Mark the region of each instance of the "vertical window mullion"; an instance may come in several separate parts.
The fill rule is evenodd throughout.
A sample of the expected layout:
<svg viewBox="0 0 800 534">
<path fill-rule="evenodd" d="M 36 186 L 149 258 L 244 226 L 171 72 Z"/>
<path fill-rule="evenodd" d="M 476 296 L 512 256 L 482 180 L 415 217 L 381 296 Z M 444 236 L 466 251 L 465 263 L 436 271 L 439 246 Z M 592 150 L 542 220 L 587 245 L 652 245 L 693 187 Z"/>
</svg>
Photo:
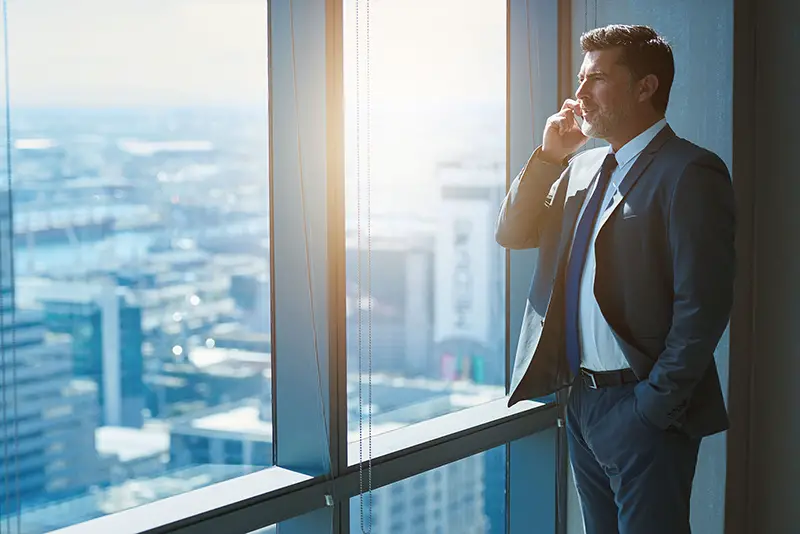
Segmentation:
<svg viewBox="0 0 800 534">
<path fill-rule="evenodd" d="M 332 411 L 338 409 L 335 364 L 335 317 L 332 299 L 337 298 L 337 287 L 332 283 L 330 250 L 337 233 L 328 231 L 331 216 L 338 208 L 328 200 L 331 172 L 330 133 L 326 127 L 331 117 L 329 38 L 329 9 L 335 2 L 269 1 L 271 162 L 270 191 L 272 201 L 271 238 L 273 309 L 272 342 L 275 375 L 273 400 L 275 404 L 274 441 L 276 465 L 317 476 L 331 476 L 338 469 L 338 448 L 329 437 L 336 439 L 341 432 L 334 425 L 338 418 Z M 278 524 L 280 533 L 331 532 L 334 511 L 322 500 L 319 511 Z"/>
<path fill-rule="evenodd" d="M 565 26 L 559 25 L 560 1 L 509 0 L 508 68 L 509 72 L 508 101 L 508 156 L 509 182 L 513 179 L 539 144 L 547 117 L 559 109 L 559 99 L 563 84 L 564 53 L 559 53 L 559 39 L 566 39 L 563 34 Z M 509 445 L 506 465 L 508 481 L 507 508 L 509 514 L 507 534 L 520 534 L 530 532 L 530 525 L 537 525 L 536 533 L 558 532 L 558 513 L 563 517 L 565 482 L 565 442 L 562 428 L 556 428 L 515 441 Z M 507 256 L 508 326 L 508 368 L 512 369 L 531 279 L 537 256 L 537 250 L 510 251 Z"/>
</svg>

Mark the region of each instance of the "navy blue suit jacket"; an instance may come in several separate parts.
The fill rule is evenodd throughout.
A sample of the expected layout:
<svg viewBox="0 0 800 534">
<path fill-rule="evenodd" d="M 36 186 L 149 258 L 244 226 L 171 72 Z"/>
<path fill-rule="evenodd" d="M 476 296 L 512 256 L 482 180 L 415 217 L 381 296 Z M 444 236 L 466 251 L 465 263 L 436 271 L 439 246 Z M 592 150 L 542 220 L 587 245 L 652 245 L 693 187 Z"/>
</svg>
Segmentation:
<svg viewBox="0 0 800 534">
<path fill-rule="evenodd" d="M 595 297 L 625 356 L 640 381 L 635 388 L 636 404 L 641 416 L 660 428 L 676 427 L 694 436 L 710 435 L 728 428 L 728 419 L 713 353 L 728 323 L 732 304 L 735 267 L 735 213 L 733 191 L 728 169 L 718 156 L 681 138 L 666 125 L 647 146 L 620 184 L 622 199 L 597 235 Z M 578 214 L 608 149 L 600 148 L 581 152 L 563 166 L 541 161 L 538 149 L 514 181 L 502 205 L 496 227 L 496 242 L 509 249 L 539 248 L 539 254 L 527 304 L 514 365 L 509 403 L 546 396 L 573 383 L 564 352 L 564 280 L 565 264 Z"/>
</svg>

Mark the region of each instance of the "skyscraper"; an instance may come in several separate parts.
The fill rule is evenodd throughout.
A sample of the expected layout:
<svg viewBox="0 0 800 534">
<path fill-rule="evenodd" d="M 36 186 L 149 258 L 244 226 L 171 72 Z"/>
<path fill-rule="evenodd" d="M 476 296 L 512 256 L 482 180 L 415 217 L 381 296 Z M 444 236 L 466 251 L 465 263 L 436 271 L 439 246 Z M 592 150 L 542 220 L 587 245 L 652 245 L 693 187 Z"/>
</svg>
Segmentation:
<svg viewBox="0 0 800 534">
<path fill-rule="evenodd" d="M 97 384 L 102 424 L 114 426 L 141 427 L 143 422 L 144 396 L 142 342 L 143 338 L 141 308 L 136 304 L 130 291 L 112 284 L 69 282 L 50 282 L 39 287 L 37 299 L 43 307 L 47 329 L 52 332 L 68 334 L 72 341 L 72 372 L 75 377 L 90 379 Z"/>
<path fill-rule="evenodd" d="M 11 220 L 7 194 L 0 192 L 0 408 L 0 453 L 3 457 L 0 467 L 0 476 L 5 482 L 0 489 L 0 515 L 14 513 L 21 504 L 78 493 L 95 484 L 101 483 L 105 478 L 94 447 L 94 434 L 98 418 L 96 389 L 93 383 L 72 379 L 68 344 L 47 341 L 41 315 L 31 311 L 20 311 L 15 308 L 10 232 Z"/>
<path fill-rule="evenodd" d="M 370 304 L 372 309 L 373 371 L 392 373 L 407 377 L 418 376 L 431 376 L 432 314 L 432 240 L 428 232 L 409 232 L 402 236 L 392 228 L 374 228 L 370 241 L 369 264 L 367 250 L 362 242 L 360 281 L 358 274 L 359 247 L 356 236 L 349 236 L 346 245 L 347 279 L 348 353 L 348 370 L 358 369 L 358 307 L 361 306 L 362 327 L 365 340 Z M 367 353 L 366 341 L 362 341 L 362 352 Z M 359 303 L 359 280 L 361 287 Z"/>
<path fill-rule="evenodd" d="M 494 162 L 466 161 L 439 164 L 437 175 L 441 202 L 436 238 L 435 265 L 435 328 L 434 339 L 444 379 L 461 378 L 489 384 L 503 384 L 505 376 L 504 353 L 505 318 L 504 263 L 504 251 L 494 241 L 494 227 L 496 211 L 505 193 L 504 166 Z"/>
</svg>

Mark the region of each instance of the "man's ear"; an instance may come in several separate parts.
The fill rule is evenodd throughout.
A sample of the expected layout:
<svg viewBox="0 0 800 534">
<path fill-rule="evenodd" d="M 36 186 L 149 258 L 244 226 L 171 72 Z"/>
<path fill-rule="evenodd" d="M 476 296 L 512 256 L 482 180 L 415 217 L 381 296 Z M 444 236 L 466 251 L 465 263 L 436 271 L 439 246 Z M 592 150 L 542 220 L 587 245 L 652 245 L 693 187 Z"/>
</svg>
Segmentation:
<svg viewBox="0 0 800 534">
<path fill-rule="evenodd" d="M 657 90 L 659 85 L 659 80 L 655 74 L 648 74 L 637 83 L 637 97 L 639 102 L 643 102 L 649 99 L 651 99 Z"/>
</svg>

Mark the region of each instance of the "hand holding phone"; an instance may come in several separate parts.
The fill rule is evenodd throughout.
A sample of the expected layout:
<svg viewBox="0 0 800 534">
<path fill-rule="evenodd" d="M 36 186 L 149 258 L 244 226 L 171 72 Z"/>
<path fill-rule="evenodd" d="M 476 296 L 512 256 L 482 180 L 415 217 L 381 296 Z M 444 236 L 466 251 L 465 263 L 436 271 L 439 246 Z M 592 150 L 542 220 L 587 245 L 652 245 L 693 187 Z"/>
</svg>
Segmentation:
<svg viewBox="0 0 800 534">
<path fill-rule="evenodd" d="M 546 161 L 560 162 L 570 154 L 576 151 L 586 143 L 589 138 L 583 131 L 584 125 L 579 122 L 582 118 L 579 102 L 567 98 L 562 106 L 561 110 L 547 119 L 543 137 L 542 156 Z"/>
</svg>

